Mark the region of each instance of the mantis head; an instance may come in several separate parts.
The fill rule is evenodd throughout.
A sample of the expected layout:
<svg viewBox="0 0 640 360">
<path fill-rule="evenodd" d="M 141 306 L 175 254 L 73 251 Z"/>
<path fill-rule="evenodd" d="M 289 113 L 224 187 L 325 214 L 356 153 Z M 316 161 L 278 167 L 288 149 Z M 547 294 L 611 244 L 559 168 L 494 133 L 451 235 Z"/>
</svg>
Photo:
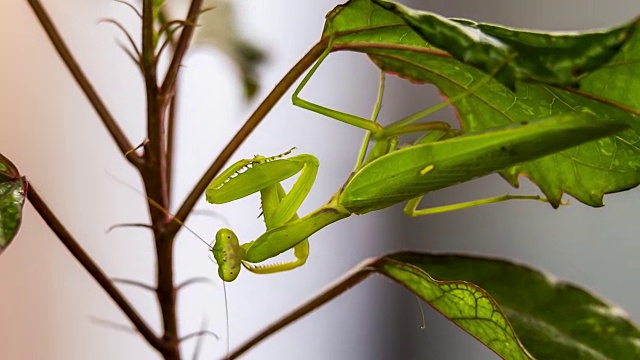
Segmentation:
<svg viewBox="0 0 640 360">
<path fill-rule="evenodd" d="M 218 272 L 220 277 L 223 281 L 230 282 L 236 279 L 240 271 L 242 259 L 244 258 L 244 253 L 245 251 L 239 244 L 238 238 L 232 230 L 224 228 L 217 232 L 214 244 L 212 248 L 213 255 L 218 265 Z"/>
</svg>

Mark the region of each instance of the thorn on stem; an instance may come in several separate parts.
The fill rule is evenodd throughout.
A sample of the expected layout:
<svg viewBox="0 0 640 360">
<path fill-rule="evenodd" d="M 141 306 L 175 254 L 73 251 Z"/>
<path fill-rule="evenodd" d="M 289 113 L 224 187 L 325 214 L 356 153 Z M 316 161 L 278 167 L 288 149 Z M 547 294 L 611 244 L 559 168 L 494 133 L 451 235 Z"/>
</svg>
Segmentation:
<svg viewBox="0 0 640 360">
<path fill-rule="evenodd" d="M 108 19 L 102 19 L 98 22 L 101 23 L 109 23 L 114 25 L 123 32 L 125 36 L 128 40 L 130 44 L 133 48 L 136 56 L 131 56 L 136 59 L 135 63 L 140 64 L 141 54 L 140 50 L 133 39 L 133 38 L 129 33 L 124 26 L 117 21 L 116 20 L 107 18 Z M 125 48 L 125 52 L 129 50 Z"/>
<path fill-rule="evenodd" d="M 203 330 L 192 333 L 191 333 L 179 339 L 178 342 L 182 342 L 190 339 L 203 336 L 208 335 L 215 337 L 216 340 L 219 340 L 219 336 L 215 333 L 209 330 Z"/>
<path fill-rule="evenodd" d="M 132 153 L 134 153 L 139 149 L 146 146 L 149 142 L 149 138 L 145 138 L 139 145 L 132 149 L 131 149 L 124 154 L 125 158 L 126 157 Z"/>
<path fill-rule="evenodd" d="M 95 323 L 95 324 L 111 328 L 115 330 L 131 333 L 138 333 L 135 329 L 129 326 L 109 320 L 99 318 L 91 316 L 91 322 Z"/>
<path fill-rule="evenodd" d="M 204 277 L 194 277 L 183 282 L 176 286 L 176 291 L 180 291 L 181 289 L 185 287 L 196 283 L 200 283 L 213 284 L 213 282 L 211 279 Z"/>
<path fill-rule="evenodd" d="M 142 19 L 142 15 L 140 11 L 131 4 L 125 1 L 121 0 L 113 0 L 117 3 L 118 3 L 122 4 L 128 7 L 132 10 L 133 10 L 136 15 L 141 19 Z"/>
<path fill-rule="evenodd" d="M 151 291 L 155 293 L 157 289 L 154 287 L 150 285 L 137 281 L 128 279 L 116 278 L 111 278 L 111 282 L 118 283 L 128 285 L 136 286 L 141 288 L 147 290 Z"/>
<path fill-rule="evenodd" d="M 202 346 L 204 337 L 199 335 L 194 349 L 193 358 L 193 360 L 194 360 L 198 359 Z M 201 324 L 201 331 L 206 331 L 207 326 L 207 321 L 205 317 L 203 317 Z M 218 339 L 217 334 L 212 334 L 215 335 L 216 339 Z M 183 339 L 181 341 L 185 339 L 183 337 Z"/>
<path fill-rule="evenodd" d="M 124 223 L 120 224 L 116 224 L 109 227 L 105 232 L 105 234 L 109 234 L 112 230 L 120 228 L 133 227 L 138 227 L 147 228 L 152 230 L 153 228 L 151 225 L 143 223 Z"/>
</svg>

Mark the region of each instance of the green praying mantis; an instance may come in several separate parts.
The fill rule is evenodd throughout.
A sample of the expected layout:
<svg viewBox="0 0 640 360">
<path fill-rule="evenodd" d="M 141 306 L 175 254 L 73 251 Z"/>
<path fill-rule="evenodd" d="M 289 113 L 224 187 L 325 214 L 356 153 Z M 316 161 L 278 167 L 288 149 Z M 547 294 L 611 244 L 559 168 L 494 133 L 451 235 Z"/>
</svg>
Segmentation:
<svg viewBox="0 0 640 360">
<path fill-rule="evenodd" d="M 303 265 L 309 254 L 308 237 L 326 226 L 354 214 L 361 214 L 385 208 L 406 201 L 405 213 L 410 216 L 419 216 L 455 210 L 512 199 L 546 200 L 538 196 L 507 195 L 435 208 L 417 209 L 421 198 L 427 193 L 487 175 L 518 163 L 532 160 L 603 137 L 611 135 L 627 128 L 627 124 L 601 118 L 585 113 L 578 113 L 554 116 L 534 121 L 517 123 L 480 132 L 463 134 L 442 122 L 415 123 L 420 119 L 444 106 L 425 110 L 384 127 L 376 122 L 384 87 L 384 73 L 372 119 L 366 119 L 315 104 L 299 98 L 299 94 L 327 54 L 327 51 L 308 73 L 293 94 L 293 104 L 368 131 L 355 168 L 345 183 L 330 199 L 328 203 L 302 217 L 296 213 L 314 184 L 319 165 L 318 159 L 308 153 L 289 157 L 291 150 L 273 157 L 258 156 L 236 162 L 215 178 L 206 190 L 207 201 L 216 204 L 231 202 L 254 193 L 260 192 L 266 232 L 253 241 L 241 245 L 233 230 L 223 228 L 217 232 L 212 249 L 220 277 L 227 282 L 235 280 L 243 266 L 251 272 L 265 274 L 290 270 Z M 265 265 L 258 264 L 293 248 L 295 260 L 289 262 Z M 408 133 L 419 133 L 423 136 L 410 145 L 398 147 L 398 136 Z M 290 191 L 286 192 L 280 182 L 300 173 Z M 371 139 L 374 144 L 367 153 Z M 453 97 L 445 106 L 457 100 Z"/>
</svg>

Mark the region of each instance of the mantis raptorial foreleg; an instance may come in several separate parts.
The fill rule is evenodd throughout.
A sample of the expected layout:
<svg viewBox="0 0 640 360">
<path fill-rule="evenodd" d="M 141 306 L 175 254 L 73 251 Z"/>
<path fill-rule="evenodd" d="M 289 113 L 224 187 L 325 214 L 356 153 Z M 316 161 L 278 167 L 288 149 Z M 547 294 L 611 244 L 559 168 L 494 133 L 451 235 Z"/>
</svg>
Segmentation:
<svg viewBox="0 0 640 360">
<path fill-rule="evenodd" d="M 288 222 L 298 220 L 298 215 L 294 212 L 292 217 L 283 223 L 278 220 L 276 213 L 285 208 L 281 200 L 287 196 L 283 186 L 279 183 L 272 186 L 278 191 L 261 191 L 262 204 L 264 221 L 268 230 L 284 225 Z M 308 239 L 304 239 L 303 241 L 293 247 L 293 253 L 296 260 L 286 262 L 264 265 L 254 265 L 244 262 L 245 267 L 251 271 L 258 274 L 266 274 L 280 272 L 290 270 L 305 264 L 309 254 L 309 246 Z M 297 193 L 304 198 L 308 193 L 308 189 L 295 188 L 297 184 L 306 184 L 313 183 L 317 170 L 317 166 L 310 166 L 308 170 L 304 168 L 298 180 L 289 193 L 289 195 Z M 249 243 L 246 247 L 248 248 L 253 244 Z M 296 209 L 301 205 L 297 204 Z"/>
<path fill-rule="evenodd" d="M 262 204 L 262 212 L 267 231 L 281 226 L 298 219 L 296 212 L 309 192 L 317 174 L 318 162 L 314 156 L 304 154 L 285 159 L 281 159 L 292 151 L 280 155 L 271 157 L 256 156 L 252 159 L 238 161 L 212 182 L 207 191 L 207 198 L 209 202 L 220 204 L 236 200 L 256 192 L 260 192 Z M 254 265 L 243 262 L 247 250 L 252 246 L 253 242 L 240 245 L 236 235 L 230 229 L 220 229 L 216 235 L 216 239 L 212 249 L 215 258 L 219 265 L 219 274 L 224 281 L 231 281 L 237 277 L 241 264 L 254 273 L 271 273 L 289 270 L 304 264 L 309 253 L 307 240 L 303 239 L 293 247 L 295 260 L 290 262 L 261 266 Z M 280 182 L 300 172 L 299 176 L 289 193 L 286 193 Z"/>
</svg>

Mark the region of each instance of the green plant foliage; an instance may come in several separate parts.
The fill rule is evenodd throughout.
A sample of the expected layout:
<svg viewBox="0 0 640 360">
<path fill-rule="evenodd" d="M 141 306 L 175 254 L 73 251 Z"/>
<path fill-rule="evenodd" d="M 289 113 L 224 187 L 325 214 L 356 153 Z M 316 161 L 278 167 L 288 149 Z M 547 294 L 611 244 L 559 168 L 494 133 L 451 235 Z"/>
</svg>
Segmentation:
<svg viewBox="0 0 640 360">
<path fill-rule="evenodd" d="M 502 174 L 512 185 L 518 186 L 518 175 L 525 175 L 538 185 L 552 203 L 558 207 L 565 192 L 588 205 L 601 207 L 604 194 L 628 189 L 640 184 L 640 155 L 635 145 L 639 139 L 640 125 L 634 115 L 640 113 L 640 107 L 632 100 L 620 101 L 621 96 L 625 99 L 640 99 L 640 93 L 632 93 L 638 85 L 621 86 L 618 96 L 607 94 L 613 80 L 630 82 L 628 73 L 639 73 L 637 24 L 632 23 L 603 32 L 577 34 L 573 37 L 565 34 L 556 35 L 521 31 L 460 20 L 454 22 L 434 16 L 431 21 L 442 20 L 442 27 L 453 26 L 457 29 L 463 24 L 471 24 L 500 37 L 499 48 L 511 49 L 515 62 L 512 73 L 529 81 L 515 81 L 514 92 L 495 79 L 488 80 L 492 75 L 453 58 L 448 53 L 429 44 L 396 14 L 380 7 L 370 0 L 353 0 L 328 14 L 324 34 L 333 38 L 332 51 L 347 50 L 364 52 L 383 70 L 419 83 L 430 82 L 450 98 L 469 94 L 455 102 L 463 131 L 478 131 L 514 122 L 534 120 L 552 115 L 587 112 L 601 117 L 630 122 L 633 129 L 607 138 L 504 170 Z M 611 50 L 597 53 L 601 55 L 566 61 L 576 54 L 579 43 Z M 579 89 L 546 84 L 538 82 L 571 83 L 578 78 L 568 80 L 567 74 L 578 68 L 582 78 L 578 83 Z M 453 49 L 445 49 L 466 57 L 455 47 L 470 40 L 466 32 L 450 31 L 449 37 L 464 36 L 458 42 L 452 41 Z M 555 49 L 548 58 L 540 58 L 536 53 L 546 51 L 545 44 Z M 476 45 L 480 50 L 487 46 L 487 38 L 482 36 Z M 552 66 L 551 61 L 563 59 L 561 66 Z M 537 77 L 534 69 L 546 69 Z M 604 67 L 604 62 L 613 56 L 612 61 Z M 597 65 L 603 65 L 602 71 Z"/>
<path fill-rule="evenodd" d="M 527 358 L 526 352 L 518 346 L 518 338 L 532 357 L 540 359 L 636 359 L 640 357 L 640 330 L 622 312 L 575 285 L 555 280 L 547 274 L 526 266 L 502 260 L 471 256 L 411 253 L 397 253 L 384 258 L 375 265 L 377 271 L 397 281 L 415 293 L 444 315 L 505 359 Z"/>
<path fill-rule="evenodd" d="M 0 253 L 2 253 L 11 242 L 17 233 L 22 219 L 22 210 L 24 203 L 27 187 L 27 183 L 25 178 L 20 176 L 18 171 L 14 164 L 5 157 L 0 154 Z"/>
<path fill-rule="evenodd" d="M 638 150 L 640 123 L 637 116 L 640 109 L 640 61 L 640 32 L 636 31 L 627 43 L 609 64 L 585 76 L 580 82 L 580 92 L 572 92 L 546 87 L 525 87 L 526 91 L 546 92 L 553 105 L 565 108 L 587 109 L 599 113 L 605 113 L 612 117 L 628 117 L 635 131 L 628 131 L 615 137 L 565 152 L 527 164 L 522 164 L 502 173 L 510 182 L 517 184 L 516 174 L 525 173 L 537 184 L 552 184 L 541 188 L 545 193 L 554 198 L 561 196 L 557 189 L 563 189 L 580 199 L 576 194 L 589 200 L 587 204 L 597 206 L 602 205 L 602 194 L 626 190 L 638 185 L 640 162 L 640 154 Z M 518 99 L 518 106 L 528 106 L 528 99 Z M 591 192 L 585 186 L 592 186 L 602 191 Z M 556 167 L 556 171 L 546 171 L 552 166 Z"/>
<path fill-rule="evenodd" d="M 425 41 L 453 55 L 456 59 L 490 73 L 496 71 L 495 78 L 512 89 L 516 80 L 541 82 L 549 84 L 576 85 L 580 76 L 585 72 L 600 67 L 611 59 L 626 41 L 633 29 L 633 24 L 627 24 L 606 31 L 570 34 L 554 34 L 511 29 L 491 24 L 484 24 L 462 19 L 448 19 L 433 13 L 414 10 L 393 2 L 381 0 L 373 0 L 374 3 L 396 14 Z"/>
</svg>

